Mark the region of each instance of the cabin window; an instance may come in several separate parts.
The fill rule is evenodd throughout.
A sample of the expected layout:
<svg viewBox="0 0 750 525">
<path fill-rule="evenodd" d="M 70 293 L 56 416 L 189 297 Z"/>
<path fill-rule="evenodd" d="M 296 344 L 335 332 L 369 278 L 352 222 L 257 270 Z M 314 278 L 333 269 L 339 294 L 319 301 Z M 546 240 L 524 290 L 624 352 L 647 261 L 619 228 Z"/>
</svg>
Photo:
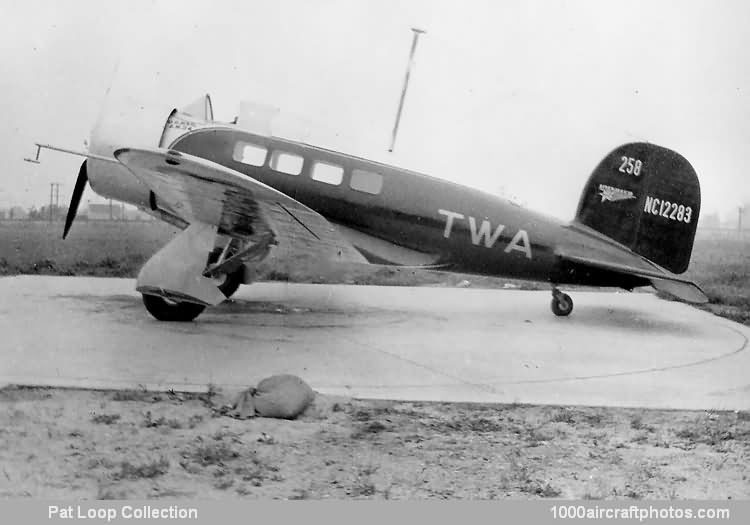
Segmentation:
<svg viewBox="0 0 750 525">
<path fill-rule="evenodd" d="M 275 171 L 285 173 L 291 175 L 299 175 L 302 170 L 304 160 L 303 157 L 290 153 L 279 151 L 274 151 L 271 156 L 270 164 L 270 168 Z"/>
<path fill-rule="evenodd" d="M 255 166 L 262 166 L 264 165 L 267 152 L 267 148 L 257 145 L 243 142 L 239 142 L 235 145 L 233 159 L 244 164 Z"/>
<path fill-rule="evenodd" d="M 381 192 L 383 183 L 383 178 L 381 174 L 357 169 L 354 169 L 351 176 L 350 187 L 355 190 L 376 195 Z"/>
<path fill-rule="evenodd" d="M 333 185 L 338 185 L 342 182 L 343 176 L 343 167 L 321 162 L 316 162 L 313 167 L 312 176 L 313 180 L 322 182 Z"/>
</svg>

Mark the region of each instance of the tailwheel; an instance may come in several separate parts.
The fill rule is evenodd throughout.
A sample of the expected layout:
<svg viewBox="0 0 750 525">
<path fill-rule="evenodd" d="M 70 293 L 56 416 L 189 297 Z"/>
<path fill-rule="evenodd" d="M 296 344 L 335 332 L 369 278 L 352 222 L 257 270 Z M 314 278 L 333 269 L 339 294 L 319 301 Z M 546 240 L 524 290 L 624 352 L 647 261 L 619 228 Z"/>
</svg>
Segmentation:
<svg viewBox="0 0 750 525">
<path fill-rule="evenodd" d="M 156 319 L 160 321 L 175 322 L 188 322 L 192 321 L 205 309 L 205 305 L 187 302 L 179 302 L 168 300 L 156 295 L 142 294 L 143 303 L 150 314 Z"/>
<path fill-rule="evenodd" d="M 557 316 L 567 316 L 573 311 L 573 302 L 570 296 L 562 292 L 554 287 L 552 293 L 553 297 L 551 303 L 552 312 Z"/>
</svg>

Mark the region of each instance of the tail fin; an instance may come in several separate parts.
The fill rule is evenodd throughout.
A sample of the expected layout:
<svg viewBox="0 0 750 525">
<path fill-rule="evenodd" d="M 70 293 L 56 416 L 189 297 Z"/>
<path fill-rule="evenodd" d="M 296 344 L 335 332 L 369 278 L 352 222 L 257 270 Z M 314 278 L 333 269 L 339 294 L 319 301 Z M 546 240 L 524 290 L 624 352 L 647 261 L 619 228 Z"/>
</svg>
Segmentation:
<svg viewBox="0 0 750 525">
<path fill-rule="evenodd" d="M 684 273 L 689 263 L 700 210 L 700 187 L 695 171 L 686 159 L 672 150 L 646 143 L 631 143 L 619 147 L 606 156 L 596 168 L 588 180 L 579 203 L 576 220 L 622 244 L 673 273 Z"/>
</svg>

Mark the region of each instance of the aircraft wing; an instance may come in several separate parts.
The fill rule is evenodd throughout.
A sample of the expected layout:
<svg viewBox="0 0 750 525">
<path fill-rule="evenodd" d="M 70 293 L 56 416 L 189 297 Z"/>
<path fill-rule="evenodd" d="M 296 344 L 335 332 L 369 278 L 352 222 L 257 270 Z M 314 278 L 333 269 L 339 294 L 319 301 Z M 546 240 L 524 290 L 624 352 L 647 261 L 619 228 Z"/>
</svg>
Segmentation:
<svg viewBox="0 0 750 525">
<path fill-rule="evenodd" d="M 626 252 L 622 249 L 617 262 L 607 260 L 599 254 L 592 256 L 574 248 L 568 247 L 566 248 L 558 248 L 555 253 L 562 260 L 573 264 L 625 275 L 634 275 L 648 280 L 654 288 L 668 293 L 688 302 L 701 304 L 708 302 L 708 298 L 698 285 L 691 281 L 680 277 L 637 255 Z"/>
<path fill-rule="evenodd" d="M 115 151 L 114 156 L 154 193 L 158 203 L 163 203 L 189 224 L 199 223 L 216 227 L 218 232 L 240 240 L 245 245 L 271 239 L 271 245 L 283 239 L 295 248 L 321 258 L 347 262 L 367 263 L 365 259 L 323 216 L 292 198 L 258 181 L 219 164 L 181 152 L 163 149 L 143 149 L 126 148 Z"/>
</svg>

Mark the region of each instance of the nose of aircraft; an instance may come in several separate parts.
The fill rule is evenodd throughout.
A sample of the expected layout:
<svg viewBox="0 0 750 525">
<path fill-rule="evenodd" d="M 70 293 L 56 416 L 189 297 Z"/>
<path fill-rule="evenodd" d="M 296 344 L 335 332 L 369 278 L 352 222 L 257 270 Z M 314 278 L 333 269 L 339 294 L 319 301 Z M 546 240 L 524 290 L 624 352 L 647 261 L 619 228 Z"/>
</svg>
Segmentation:
<svg viewBox="0 0 750 525">
<path fill-rule="evenodd" d="M 154 148 L 159 146 L 166 122 L 174 108 L 164 104 L 146 105 L 129 99 L 107 101 L 91 133 L 89 143 L 89 151 L 94 154 L 112 158 L 115 150 L 126 147 Z M 149 190 L 133 174 L 120 164 L 89 158 L 87 162 L 88 179 L 93 190 L 100 195 L 139 206 L 149 206 Z"/>
</svg>

